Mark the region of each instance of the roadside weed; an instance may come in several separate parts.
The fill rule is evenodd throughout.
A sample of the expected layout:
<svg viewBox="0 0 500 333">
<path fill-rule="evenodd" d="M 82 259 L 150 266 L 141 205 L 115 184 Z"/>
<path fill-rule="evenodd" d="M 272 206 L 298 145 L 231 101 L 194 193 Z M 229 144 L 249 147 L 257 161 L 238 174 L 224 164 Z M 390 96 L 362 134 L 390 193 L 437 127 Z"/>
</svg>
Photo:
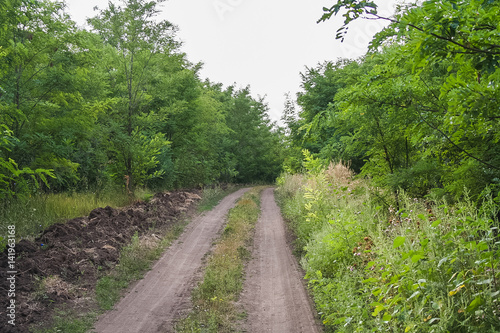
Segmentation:
<svg viewBox="0 0 500 333">
<path fill-rule="evenodd" d="M 380 196 L 374 194 L 367 181 L 354 180 L 350 177 L 336 178 L 331 168 L 301 176 L 281 175 L 277 192 L 282 210 L 298 238 L 296 244 L 301 250 L 302 260 L 318 311 L 328 332 L 498 332 L 500 328 L 500 242 L 498 221 L 493 218 L 498 214 L 497 205 L 490 199 L 485 201 L 479 210 L 465 195 L 463 201 L 451 206 L 448 203 L 412 198 L 400 192 L 399 208 L 378 205 L 377 200 Z M 298 189 L 292 195 L 290 188 Z"/>
<path fill-rule="evenodd" d="M 219 186 L 211 187 L 205 187 L 203 190 L 202 199 L 199 204 L 198 209 L 200 212 L 212 210 L 220 201 L 222 199 L 229 194 L 239 189 L 240 187 L 230 184 L 225 188 Z"/>
</svg>

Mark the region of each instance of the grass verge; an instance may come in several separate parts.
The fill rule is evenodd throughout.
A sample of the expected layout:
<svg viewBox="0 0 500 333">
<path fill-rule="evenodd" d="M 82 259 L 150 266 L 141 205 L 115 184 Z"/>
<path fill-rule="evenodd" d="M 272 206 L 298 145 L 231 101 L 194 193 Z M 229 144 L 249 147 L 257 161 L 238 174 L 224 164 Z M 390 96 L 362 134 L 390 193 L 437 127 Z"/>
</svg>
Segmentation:
<svg viewBox="0 0 500 333">
<path fill-rule="evenodd" d="M 377 201 L 379 197 L 368 181 L 352 179 L 346 166 L 339 165 L 304 175 L 282 175 L 277 192 L 283 213 L 298 238 L 296 242 L 302 256 L 301 263 L 306 271 L 316 306 L 325 326 L 325 332 L 347 333 L 362 332 L 455 332 L 459 333 L 500 332 L 500 246 L 498 214 L 500 207 L 490 197 L 479 210 L 464 194 L 464 200 L 453 205 L 443 202 L 412 198 L 400 192 L 398 208 L 380 205 Z"/>
<path fill-rule="evenodd" d="M 192 296 L 193 302 L 193 311 L 176 325 L 177 332 L 235 332 L 234 324 L 240 315 L 234 304 L 242 288 L 244 264 L 250 257 L 249 247 L 253 238 L 253 230 L 260 213 L 259 202 L 260 193 L 264 187 L 258 187 L 250 190 L 239 200 L 234 208 L 229 211 L 227 224 L 208 261 L 203 280 L 193 292 Z"/>
<path fill-rule="evenodd" d="M 55 223 L 62 222 L 78 217 L 88 215 L 94 208 L 109 206 L 116 208 L 126 206 L 132 202 L 132 198 L 118 188 L 116 188 L 98 192 L 84 192 L 82 193 L 70 192 L 54 194 L 39 194 L 30 196 L 25 198 L 11 199 L 0 203 L 0 236 L 6 236 L 7 226 L 12 225 L 16 225 L 16 236 L 19 238 L 26 238 L 35 237 L 41 232 L 50 226 Z M 143 199 L 152 196 L 151 192 L 147 190 L 138 190 L 135 196 L 139 199 Z M 0 240 L 0 250 L 3 244 Z"/>
</svg>

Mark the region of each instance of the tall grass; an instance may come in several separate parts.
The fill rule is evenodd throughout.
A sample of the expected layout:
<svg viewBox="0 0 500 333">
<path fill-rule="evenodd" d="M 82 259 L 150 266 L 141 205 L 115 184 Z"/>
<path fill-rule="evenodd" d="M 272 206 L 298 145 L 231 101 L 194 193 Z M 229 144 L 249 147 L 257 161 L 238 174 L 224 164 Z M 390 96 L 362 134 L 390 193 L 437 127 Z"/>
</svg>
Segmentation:
<svg viewBox="0 0 500 333">
<path fill-rule="evenodd" d="M 375 204 L 378 193 L 373 193 L 368 182 L 353 179 L 345 167 L 337 165 L 318 173 L 303 175 L 282 175 L 277 192 L 282 209 L 298 237 L 297 244 L 302 252 L 302 264 L 306 270 L 317 308 L 328 332 L 500 332 L 500 239 L 498 235 L 498 222 L 491 218 L 498 213 L 498 206 L 490 199 L 479 210 L 467 199 L 452 206 L 445 202 L 432 202 L 400 195 L 400 210 Z"/>
<path fill-rule="evenodd" d="M 37 235 L 43 230 L 55 223 L 82 216 L 87 216 L 94 208 L 107 206 L 118 207 L 125 206 L 131 202 L 131 198 L 120 189 L 112 190 L 111 189 L 104 192 L 96 193 L 89 192 L 79 193 L 42 194 L 34 195 L 21 199 L 12 199 L 0 203 L 0 236 L 5 236 L 8 225 L 16 225 L 16 236 L 20 238 L 33 237 Z"/>
</svg>

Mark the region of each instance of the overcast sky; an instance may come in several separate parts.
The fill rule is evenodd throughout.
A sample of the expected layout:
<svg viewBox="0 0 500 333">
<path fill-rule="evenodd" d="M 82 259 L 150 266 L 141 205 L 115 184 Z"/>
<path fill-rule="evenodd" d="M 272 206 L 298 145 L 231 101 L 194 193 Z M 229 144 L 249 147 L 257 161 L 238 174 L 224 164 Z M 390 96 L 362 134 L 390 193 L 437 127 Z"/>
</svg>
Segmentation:
<svg viewBox="0 0 500 333">
<path fill-rule="evenodd" d="M 220 82 L 226 86 L 236 83 L 237 87 L 251 86 L 252 96 L 265 96 L 270 108 L 271 120 L 279 120 L 285 100 L 284 95 L 288 92 L 295 96 L 296 92 L 300 90 L 300 72 L 304 72 L 306 66 L 313 67 L 319 62 L 341 58 L 355 58 L 364 54 L 373 35 L 383 27 L 383 22 L 373 21 L 364 21 L 356 22 L 350 27 L 346 40 L 342 43 L 334 38 L 336 31 L 342 24 L 342 18 L 333 18 L 325 23 L 315 23 L 321 16 L 323 7 L 332 5 L 337 0 L 170 0 L 158 6 L 163 12 L 158 16 L 179 26 L 180 30 L 178 36 L 183 43 L 183 49 L 191 62 L 203 62 L 202 78 L 208 78 L 213 82 Z M 78 24 L 83 26 L 87 17 L 95 16 L 93 9 L 97 5 L 101 10 L 107 7 L 108 0 L 65 0 L 68 6 L 67 11 Z M 380 0 L 376 1 L 385 15 L 391 15 L 394 11 L 395 0 Z"/>
</svg>

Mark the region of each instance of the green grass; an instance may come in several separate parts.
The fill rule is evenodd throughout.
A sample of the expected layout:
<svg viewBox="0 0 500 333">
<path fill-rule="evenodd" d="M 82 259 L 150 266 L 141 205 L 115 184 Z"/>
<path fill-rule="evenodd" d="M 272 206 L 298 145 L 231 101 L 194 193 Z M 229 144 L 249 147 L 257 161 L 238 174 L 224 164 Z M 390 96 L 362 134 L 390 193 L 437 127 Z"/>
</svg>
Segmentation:
<svg viewBox="0 0 500 333">
<path fill-rule="evenodd" d="M 91 312 L 80 315 L 70 311 L 58 310 L 53 317 L 54 325 L 50 328 L 38 330 L 35 330 L 35 332 L 40 333 L 85 333 L 92 328 L 93 323 L 97 320 L 97 312 Z"/>
<path fill-rule="evenodd" d="M 194 291 L 192 295 L 194 308 L 188 316 L 179 322 L 176 328 L 177 332 L 235 332 L 235 322 L 243 316 L 238 312 L 234 304 L 242 288 L 244 262 L 250 258 L 250 253 L 247 248 L 251 243 L 254 227 L 260 213 L 259 202 L 259 196 L 262 186 L 249 191 L 240 199 L 234 208 L 230 210 L 227 224 L 208 261 L 202 281 Z"/>
<path fill-rule="evenodd" d="M 87 192 L 83 193 L 40 194 L 27 197 L 23 199 L 12 199 L 0 203 L 1 207 L 0 214 L 0 236 L 5 236 L 8 225 L 16 225 L 16 236 L 19 238 L 34 237 L 54 223 L 63 222 L 73 218 L 88 215 L 94 208 L 107 206 L 118 207 L 123 207 L 130 203 L 131 199 L 123 191 L 116 189 L 98 193 Z"/>
<path fill-rule="evenodd" d="M 498 206 L 490 199 L 479 209 L 466 198 L 452 206 L 444 202 L 430 202 L 400 194 L 399 211 L 394 207 L 377 204 L 378 193 L 374 194 L 368 182 L 336 178 L 325 171 L 315 175 L 294 176 L 286 175 L 282 177 L 277 191 L 282 210 L 298 238 L 297 242 L 318 312 L 321 316 L 327 332 L 498 332 L 500 325 L 500 240 L 498 236 L 498 222 L 490 218 L 498 214 Z"/>
</svg>

